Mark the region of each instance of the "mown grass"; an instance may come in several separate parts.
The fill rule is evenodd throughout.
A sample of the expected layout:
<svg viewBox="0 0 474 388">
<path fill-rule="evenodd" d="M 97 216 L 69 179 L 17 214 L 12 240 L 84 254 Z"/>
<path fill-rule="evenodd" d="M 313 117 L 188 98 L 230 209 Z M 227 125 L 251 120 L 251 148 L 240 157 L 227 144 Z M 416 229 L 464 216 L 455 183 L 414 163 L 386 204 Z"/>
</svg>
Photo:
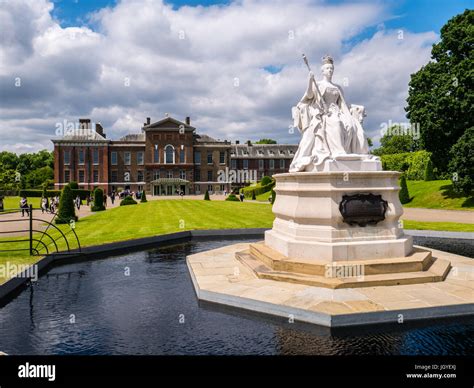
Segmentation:
<svg viewBox="0 0 474 388">
<path fill-rule="evenodd" d="M 407 181 L 408 188 L 411 201 L 403 206 L 405 207 L 426 208 L 433 209 L 456 210 L 474 210 L 474 196 L 467 196 L 454 192 L 451 180 L 437 180 L 435 181 Z"/>
</svg>

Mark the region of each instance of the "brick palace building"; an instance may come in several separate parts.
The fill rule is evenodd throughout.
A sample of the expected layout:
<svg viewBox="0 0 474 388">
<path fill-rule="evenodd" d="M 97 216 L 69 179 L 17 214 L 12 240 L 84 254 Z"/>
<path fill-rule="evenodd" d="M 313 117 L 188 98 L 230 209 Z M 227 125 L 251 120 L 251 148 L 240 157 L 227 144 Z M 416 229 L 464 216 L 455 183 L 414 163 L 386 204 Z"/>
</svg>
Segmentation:
<svg viewBox="0 0 474 388">
<path fill-rule="evenodd" d="M 76 181 L 82 189 L 102 188 L 106 193 L 126 189 L 133 191 L 145 190 L 148 195 L 174 195 L 183 190 L 187 194 L 200 194 L 208 190 L 212 193 L 227 191 L 245 184 L 233 181 L 229 171 L 249 172 L 249 176 L 259 179 L 266 175 L 270 176 L 277 173 L 287 172 L 298 145 L 274 144 L 253 144 L 249 141 L 243 144 L 222 140 L 217 140 L 209 136 L 197 134 L 188 117 L 183 122 L 171 117 L 166 117 L 152 124 L 149 117 L 139 133 L 129 134 L 117 140 L 111 140 L 107 138 L 103 128 L 99 123 L 93 125 L 89 119 L 79 119 L 79 126 L 70 131 L 65 131 L 64 136 L 51 140 L 54 144 L 54 166 L 55 188 L 60 189 L 69 182 Z"/>
</svg>

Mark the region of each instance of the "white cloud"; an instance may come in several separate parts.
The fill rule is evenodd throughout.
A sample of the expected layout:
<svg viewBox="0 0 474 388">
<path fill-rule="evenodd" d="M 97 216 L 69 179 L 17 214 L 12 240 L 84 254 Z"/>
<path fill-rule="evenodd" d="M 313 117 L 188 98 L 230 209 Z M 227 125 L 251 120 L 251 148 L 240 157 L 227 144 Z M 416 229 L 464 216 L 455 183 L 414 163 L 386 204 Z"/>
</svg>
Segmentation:
<svg viewBox="0 0 474 388">
<path fill-rule="evenodd" d="M 430 44 L 438 37 L 433 33 L 412 34 L 405 32 L 403 40 L 399 40 L 396 32 L 382 30 L 348 50 L 347 42 L 369 26 L 377 26 L 391 16 L 380 4 L 358 2 L 345 5 L 329 5 L 322 2 L 301 1 L 296 4 L 283 1 L 239 1 L 226 6 L 196 7 L 182 7 L 176 10 L 158 0 L 124 0 L 114 7 L 103 9 L 91 16 L 96 31 L 86 27 L 63 28 L 49 15 L 53 5 L 45 0 L 6 1 L 0 12 L 0 24 L 12 27 L 1 37 L 0 58 L 0 149 L 23 151 L 52 146 L 47 139 L 54 137 L 55 123 L 87 116 L 102 123 L 109 137 L 115 138 L 129 132 L 137 132 L 148 115 L 154 120 L 162 118 L 165 112 L 181 120 L 190 115 L 199 132 L 223 139 L 257 139 L 261 137 L 272 137 L 281 141 L 296 143 L 299 139 L 297 134 L 289 134 L 290 110 L 305 91 L 307 72 L 300 59 L 303 51 L 313 62 L 315 73 L 319 66 L 319 58 L 326 53 L 332 54 L 336 61 L 335 81 L 348 77 L 349 85 L 345 89 L 347 101 L 365 105 L 369 114 L 365 126 L 370 136 L 376 136 L 381 122 L 403 120 L 408 77 L 429 59 Z M 262 69 L 269 65 L 284 66 L 279 74 L 270 74 Z M 15 77 L 21 78 L 21 87 L 15 87 Z"/>
</svg>

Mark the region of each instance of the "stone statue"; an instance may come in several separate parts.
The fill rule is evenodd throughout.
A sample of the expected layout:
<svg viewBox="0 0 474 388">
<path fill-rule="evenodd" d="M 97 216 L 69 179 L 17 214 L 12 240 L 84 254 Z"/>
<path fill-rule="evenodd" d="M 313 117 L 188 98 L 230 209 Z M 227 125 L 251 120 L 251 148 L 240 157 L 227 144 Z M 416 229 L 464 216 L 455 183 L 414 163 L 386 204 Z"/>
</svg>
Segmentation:
<svg viewBox="0 0 474 388">
<path fill-rule="evenodd" d="M 310 72 L 307 90 L 297 106 L 292 108 L 292 114 L 294 122 L 294 126 L 298 128 L 302 135 L 299 147 L 290 166 L 289 172 L 314 171 L 325 171 L 325 165 L 327 161 L 359 161 L 359 165 L 353 169 L 360 170 L 360 161 L 374 160 L 381 164 L 376 157 L 368 154 L 368 144 L 361 124 L 365 113 L 365 108 L 360 105 L 352 105 L 350 109 L 345 101 L 342 88 L 331 81 L 334 70 L 333 59 L 329 56 L 325 56 L 321 68 L 323 79 L 317 83 L 305 57 L 303 56 Z M 377 166 L 369 170 L 380 168 Z"/>
</svg>

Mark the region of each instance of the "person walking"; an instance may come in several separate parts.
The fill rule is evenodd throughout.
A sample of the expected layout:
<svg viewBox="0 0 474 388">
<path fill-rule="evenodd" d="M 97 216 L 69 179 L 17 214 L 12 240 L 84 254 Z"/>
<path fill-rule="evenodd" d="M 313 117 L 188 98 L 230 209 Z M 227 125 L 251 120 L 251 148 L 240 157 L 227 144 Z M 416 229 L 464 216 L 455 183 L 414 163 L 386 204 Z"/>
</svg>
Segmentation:
<svg viewBox="0 0 474 388">
<path fill-rule="evenodd" d="M 0 196 L 0 212 L 3 212 L 4 210 L 4 197 L 2 196 Z"/>
<path fill-rule="evenodd" d="M 239 196 L 241 202 L 245 201 L 244 200 L 244 194 L 241 192 Z"/>
<path fill-rule="evenodd" d="M 114 205 L 115 197 L 115 191 L 112 191 L 110 195 L 111 199 L 111 201 L 112 205 Z"/>
<path fill-rule="evenodd" d="M 75 204 L 77 208 L 78 212 L 80 209 L 81 203 L 81 199 L 79 195 L 77 195 L 75 200 Z"/>
<path fill-rule="evenodd" d="M 48 211 L 48 199 L 46 197 L 42 197 L 41 202 L 41 208 L 42 214 L 47 213 Z"/>
<path fill-rule="evenodd" d="M 20 201 L 20 206 L 22 214 L 22 216 L 23 218 L 26 211 L 26 215 L 29 216 L 29 206 L 26 197 L 22 197 L 22 199 Z"/>
</svg>

